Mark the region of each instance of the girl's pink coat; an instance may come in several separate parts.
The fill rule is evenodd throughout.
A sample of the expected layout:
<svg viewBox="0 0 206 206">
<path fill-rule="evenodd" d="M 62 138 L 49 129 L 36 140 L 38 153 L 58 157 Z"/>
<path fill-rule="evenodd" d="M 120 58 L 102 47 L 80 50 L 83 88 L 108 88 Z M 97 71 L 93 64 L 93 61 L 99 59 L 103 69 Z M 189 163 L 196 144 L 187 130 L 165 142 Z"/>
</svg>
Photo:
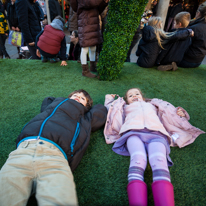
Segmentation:
<svg viewBox="0 0 206 206">
<path fill-rule="evenodd" d="M 205 132 L 193 126 L 188 122 L 189 118 L 189 115 L 183 108 L 179 107 L 176 108 L 171 104 L 165 101 L 158 99 L 152 99 L 150 103 L 157 108 L 157 114 L 167 133 L 157 129 L 157 130 L 162 132 L 162 133 L 167 135 L 170 139 L 170 146 L 176 146 L 183 147 L 194 142 L 197 137 L 201 134 Z M 110 144 L 116 141 L 121 137 L 121 133 L 127 131 L 127 126 L 129 130 L 134 128 L 128 124 L 125 128 L 122 129 L 122 125 L 124 124 L 125 117 L 125 113 L 124 108 L 126 104 L 124 100 L 120 97 L 116 100 L 110 95 L 106 95 L 105 100 L 105 106 L 107 107 L 108 111 L 107 119 L 104 130 L 105 139 L 107 144 Z M 184 112 L 186 116 L 185 117 L 181 117 L 176 113 L 178 108 L 181 108 Z M 143 129 L 145 128 L 137 127 L 135 129 Z M 148 130 L 152 125 L 147 125 Z M 140 114 L 139 118 L 142 118 Z"/>
</svg>

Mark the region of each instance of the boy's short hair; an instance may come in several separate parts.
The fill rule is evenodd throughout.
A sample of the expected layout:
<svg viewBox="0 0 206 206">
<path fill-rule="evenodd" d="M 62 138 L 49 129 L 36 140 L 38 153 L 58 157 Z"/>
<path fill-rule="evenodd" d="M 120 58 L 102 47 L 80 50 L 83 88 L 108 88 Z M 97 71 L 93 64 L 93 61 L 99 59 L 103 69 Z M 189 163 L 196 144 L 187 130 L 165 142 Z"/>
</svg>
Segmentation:
<svg viewBox="0 0 206 206">
<path fill-rule="evenodd" d="M 191 16 L 189 12 L 181 12 L 177 14 L 174 19 L 178 25 L 178 23 L 181 23 L 182 27 L 185 28 L 188 26 L 191 19 Z"/>
<path fill-rule="evenodd" d="M 82 89 L 78 89 L 80 90 L 76 90 L 69 94 L 68 97 L 69 99 L 73 94 L 78 93 L 83 93 L 86 98 L 87 102 L 86 107 L 88 110 L 92 107 L 93 101 L 89 94 L 89 93 Z"/>
<path fill-rule="evenodd" d="M 59 15 L 54 18 L 55 19 L 59 19 L 63 24 L 63 26 L 65 22 L 63 18 Z"/>
</svg>

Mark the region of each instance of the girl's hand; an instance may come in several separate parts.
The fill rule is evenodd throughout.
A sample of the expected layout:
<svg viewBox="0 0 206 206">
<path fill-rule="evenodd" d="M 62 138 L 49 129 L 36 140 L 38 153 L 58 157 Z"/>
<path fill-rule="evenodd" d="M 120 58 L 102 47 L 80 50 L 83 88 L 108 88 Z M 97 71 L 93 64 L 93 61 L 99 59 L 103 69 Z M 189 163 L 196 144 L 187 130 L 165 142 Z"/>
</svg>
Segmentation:
<svg viewBox="0 0 206 206">
<path fill-rule="evenodd" d="M 178 108 L 177 111 L 177 115 L 182 116 L 180 117 L 185 117 L 185 115 L 181 108 Z"/>
<path fill-rule="evenodd" d="M 114 98 L 115 98 L 116 94 L 109 94 Z"/>
</svg>

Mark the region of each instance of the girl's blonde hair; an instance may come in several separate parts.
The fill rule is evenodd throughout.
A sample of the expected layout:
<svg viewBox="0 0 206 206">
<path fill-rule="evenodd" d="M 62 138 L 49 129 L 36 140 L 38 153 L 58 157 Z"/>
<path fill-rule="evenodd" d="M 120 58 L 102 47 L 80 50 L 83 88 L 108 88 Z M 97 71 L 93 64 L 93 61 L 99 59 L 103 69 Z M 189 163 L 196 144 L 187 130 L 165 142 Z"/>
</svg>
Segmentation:
<svg viewBox="0 0 206 206">
<path fill-rule="evenodd" d="M 161 17 L 151 17 L 148 22 L 148 25 L 152 27 L 153 27 L 158 43 L 161 48 L 164 49 L 162 45 L 163 41 L 162 38 L 166 40 L 167 39 L 171 36 L 174 35 L 175 32 L 171 32 L 169 33 L 164 31 L 162 27 L 163 27 L 163 23 Z"/>
<path fill-rule="evenodd" d="M 201 17 L 205 19 L 205 23 L 206 21 L 206 0 L 205 2 L 201 4 L 198 8 L 199 13 L 200 11 Z"/>
</svg>

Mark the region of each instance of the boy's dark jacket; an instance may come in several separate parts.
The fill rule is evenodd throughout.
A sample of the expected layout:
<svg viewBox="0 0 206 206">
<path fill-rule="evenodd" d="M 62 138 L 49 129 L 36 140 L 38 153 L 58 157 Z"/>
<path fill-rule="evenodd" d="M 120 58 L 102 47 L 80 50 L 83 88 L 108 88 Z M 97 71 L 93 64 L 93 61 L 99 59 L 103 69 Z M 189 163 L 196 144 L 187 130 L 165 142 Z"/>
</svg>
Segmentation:
<svg viewBox="0 0 206 206">
<path fill-rule="evenodd" d="M 174 30 L 171 32 L 175 31 L 178 33 L 180 33 L 180 38 L 181 36 L 184 38 L 177 40 L 173 41 L 169 41 L 169 43 L 163 46 L 164 48 L 160 53 L 157 58 L 157 64 L 165 65 L 170 64 L 173 62 L 175 62 L 178 64 L 182 61 L 184 54 L 187 50 L 191 44 L 191 40 L 190 33 L 187 28 L 180 28 L 176 30 Z M 184 39 L 185 35 L 182 31 L 187 31 L 188 33 L 188 37 Z"/>
<path fill-rule="evenodd" d="M 81 160 L 89 144 L 91 131 L 95 131 L 102 127 L 106 121 L 107 111 L 106 107 L 100 104 L 95 105 L 88 111 L 86 107 L 74 100 L 63 98 L 46 97 L 43 102 L 41 109 L 41 113 L 32 119 L 23 129 L 17 139 L 17 144 L 24 139 L 29 137 L 33 137 L 43 139 L 59 146 L 63 150 L 67 157 L 70 166 L 72 171 L 77 167 Z"/>
</svg>

